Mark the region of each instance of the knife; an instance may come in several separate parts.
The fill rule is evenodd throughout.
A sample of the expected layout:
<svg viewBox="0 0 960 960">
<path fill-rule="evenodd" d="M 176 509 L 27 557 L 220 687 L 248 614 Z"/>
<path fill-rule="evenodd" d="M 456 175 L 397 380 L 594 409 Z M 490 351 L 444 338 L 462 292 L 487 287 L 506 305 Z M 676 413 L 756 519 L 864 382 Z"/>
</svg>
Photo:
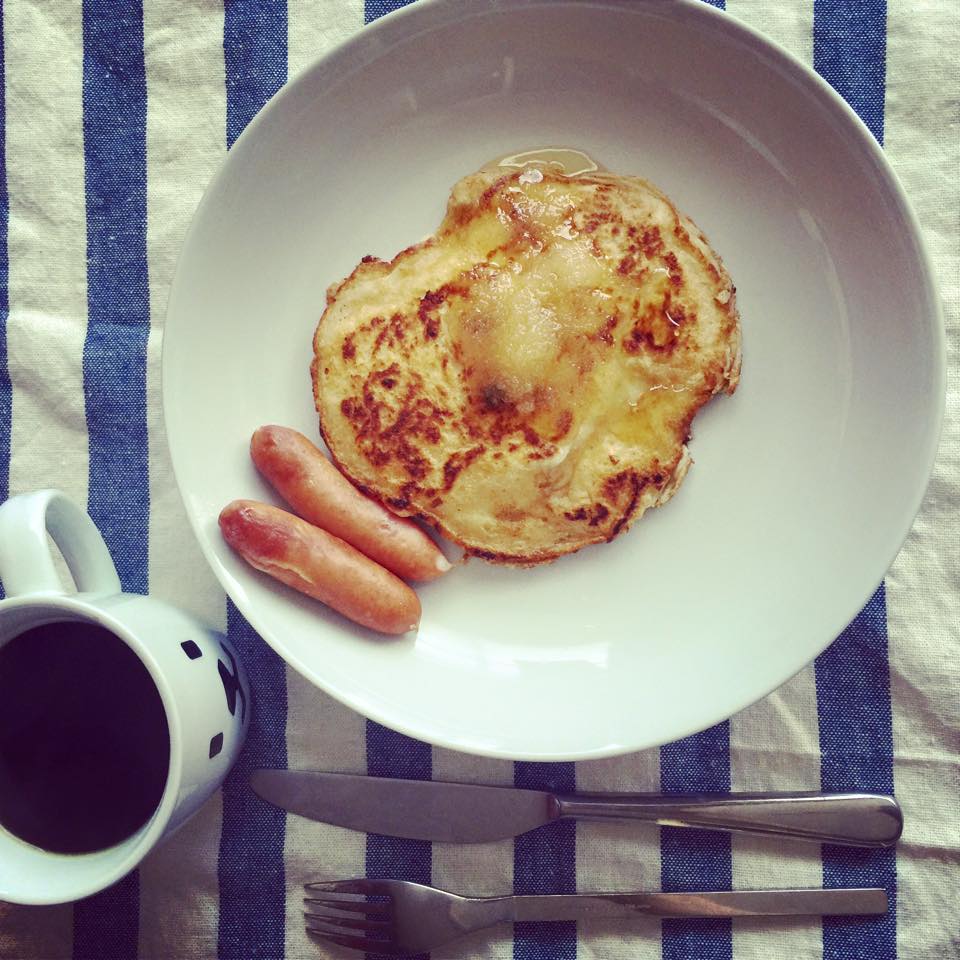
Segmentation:
<svg viewBox="0 0 960 960">
<path fill-rule="evenodd" d="M 762 793 L 674 795 L 652 794 L 556 794 L 545 791 L 433 781 L 419 781 L 311 771 L 260 769 L 252 773 L 250 783 L 255 792 L 270 803 L 304 817 L 360 831 L 407 838 L 458 843 L 476 843 L 510 838 L 559 819 L 638 820 L 666 826 L 701 828 L 790 837 L 865 847 L 893 846 L 902 831 L 903 818 L 898 802 L 891 796 L 872 794 Z"/>
</svg>

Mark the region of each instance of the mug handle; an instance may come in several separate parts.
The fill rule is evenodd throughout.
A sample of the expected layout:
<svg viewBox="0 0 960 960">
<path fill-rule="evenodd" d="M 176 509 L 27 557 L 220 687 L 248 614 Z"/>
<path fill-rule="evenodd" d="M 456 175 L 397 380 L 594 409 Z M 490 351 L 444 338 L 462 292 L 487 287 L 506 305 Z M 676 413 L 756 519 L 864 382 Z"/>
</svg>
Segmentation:
<svg viewBox="0 0 960 960">
<path fill-rule="evenodd" d="M 64 594 L 64 586 L 57 572 L 47 537 L 47 533 L 60 550 L 79 592 L 120 593 L 122 587 L 109 551 L 97 527 L 87 513 L 60 490 L 48 489 L 12 497 L 0 507 L 0 575 L 7 597 L 48 593 Z"/>
</svg>

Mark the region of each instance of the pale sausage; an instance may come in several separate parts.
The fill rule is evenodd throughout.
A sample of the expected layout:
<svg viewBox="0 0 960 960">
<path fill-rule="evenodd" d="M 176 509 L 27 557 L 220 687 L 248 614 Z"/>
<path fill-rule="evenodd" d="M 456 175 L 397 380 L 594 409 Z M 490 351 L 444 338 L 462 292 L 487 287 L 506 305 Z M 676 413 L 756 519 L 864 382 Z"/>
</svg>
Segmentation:
<svg viewBox="0 0 960 960">
<path fill-rule="evenodd" d="M 296 516 L 273 506 L 249 500 L 236 500 L 223 509 L 219 517 L 220 528 L 225 541 L 253 567 L 326 604 L 357 623 L 384 634 L 400 634 L 416 628 L 421 614 L 420 600 L 407 584 L 342 540 Z"/>
<path fill-rule="evenodd" d="M 412 521 L 397 516 L 356 489 L 349 481 L 306 436 L 290 428 L 270 425 L 259 428 L 253 435 L 250 446 L 251 456 L 258 470 L 298 515 L 344 540 L 400 577 L 411 580 L 426 581 L 434 579 L 451 569 L 450 564 L 431 539 Z"/>
</svg>

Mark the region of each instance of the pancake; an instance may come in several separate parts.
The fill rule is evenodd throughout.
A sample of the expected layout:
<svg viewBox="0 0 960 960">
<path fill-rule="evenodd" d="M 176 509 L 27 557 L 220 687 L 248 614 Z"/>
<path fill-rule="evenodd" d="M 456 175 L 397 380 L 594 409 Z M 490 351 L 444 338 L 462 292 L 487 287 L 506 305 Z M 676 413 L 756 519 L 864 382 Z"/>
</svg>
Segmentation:
<svg viewBox="0 0 960 960">
<path fill-rule="evenodd" d="M 691 462 L 687 447 L 694 415 L 715 393 L 735 391 L 740 371 L 740 329 L 733 283 L 699 229 L 663 193 L 642 179 L 596 171 L 568 177 L 549 164 L 511 170 L 490 166 L 456 183 L 437 233 L 386 261 L 367 256 L 345 280 L 331 287 L 314 339 L 313 386 L 322 435 L 337 465 L 355 484 L 399 514 L 421 518 L 470 553 L 494 562 L 527 565 L 548 561 L 625 532 L 648 508 L 663 504 L 675 493 Z"/>
</svg>

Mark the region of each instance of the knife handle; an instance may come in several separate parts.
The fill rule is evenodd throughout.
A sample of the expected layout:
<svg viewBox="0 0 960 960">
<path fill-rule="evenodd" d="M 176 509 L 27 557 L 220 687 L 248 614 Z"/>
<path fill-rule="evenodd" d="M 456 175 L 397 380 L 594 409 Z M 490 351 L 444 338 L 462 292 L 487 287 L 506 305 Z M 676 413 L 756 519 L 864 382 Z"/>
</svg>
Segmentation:
<svg viewBox="0 0 960 960">
<path fill-rule="evenodd" d="M 816 793 L 667 795 L 647 794 L 581 794 L 555 797 L 558 817 L 597 820 L 642 820 L 668 826 L 711 829 L 788 837 L 846 845 L 870 847 L 887 847 L 894 844 L 902 832 L 903 820 L 901 808 L 893 796 L 862 793 L 830 794 Z"/>
</svg>

